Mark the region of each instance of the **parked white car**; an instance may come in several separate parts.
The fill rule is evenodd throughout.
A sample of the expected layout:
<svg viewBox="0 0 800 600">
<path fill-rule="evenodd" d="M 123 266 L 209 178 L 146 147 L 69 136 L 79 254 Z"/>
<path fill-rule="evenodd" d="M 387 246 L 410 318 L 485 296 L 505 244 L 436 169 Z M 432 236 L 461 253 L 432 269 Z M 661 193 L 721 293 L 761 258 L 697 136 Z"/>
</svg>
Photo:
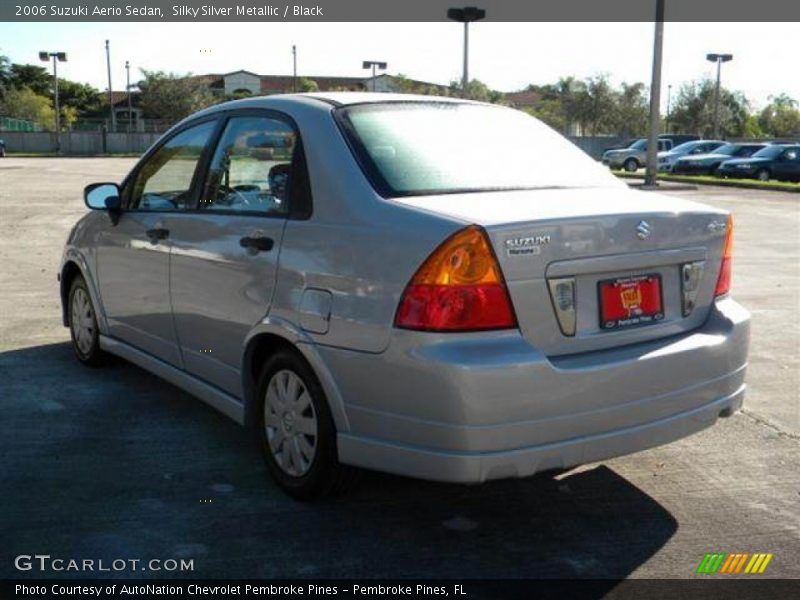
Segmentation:
<svg viewBox="0 0 800 600">
<path fill-rule="evenodd" d="M 675 164 L 679 159 L 688 156 L 710 153 L 726 143 L 720 140 L 701 140 L 687 142 L 667 151 L 658 152 L 657 166 L 659 171 L 672 171 Z"/>
</svg>

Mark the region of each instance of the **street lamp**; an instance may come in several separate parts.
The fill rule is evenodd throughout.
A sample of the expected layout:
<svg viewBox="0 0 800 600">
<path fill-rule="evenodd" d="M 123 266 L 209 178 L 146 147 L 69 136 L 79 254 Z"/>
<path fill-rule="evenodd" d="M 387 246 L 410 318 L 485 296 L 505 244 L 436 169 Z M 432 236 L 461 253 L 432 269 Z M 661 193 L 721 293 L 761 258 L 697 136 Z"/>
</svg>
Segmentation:
<svg viewBox="0 0 800 600">
<path fill-rule="evenodd" d="M 297 60 L 296 45 L 292 45 L 293 65 L 293 72 L 292 89 L 293 93 L 297 91 Z"/>
<path fill-rule="evenodd" d="M 717 63 L 717 74 L 715 92 L 714 110 L 713 131 L 713 137 L 717 138 L 719 134 L 718 132 L 719 126 L 719 98 L 720 90 L 721 68 L 721 64 L 733 60 L 733 54 L 722 54 L 710 53 L 706 55 L 706 60 Z"/>
<path fill-rule="evenodd" d="M 660 103 L 663 38 L 665 6 L 664 0 L 656 0 L 653 60 L 650 95 L 650 120 L 646 159 L 646 167 L 644 187 L 652 189 L 657 185 L 657 168 L 658 134 L 660 127 Z"/>
<path fill-rule="evenodd" d="M 468 78 L 468 67 L 469 23 L 484 19 L 486 15 L 486 11 L 473 6 L 474 7 L 454 8 L 450 8 L 447 12 L 447 18 L 454 21 L 464 23 L 464 37 L 463 60 L 462 89 L 462 94 L 465 98 L 467 94 Z"/>
<path fill-rule="evenodd" d="M 670 108 L 671 104 L 671 94 L 672 84 L 668 84 L 668 92 L 666 112 L 665 123 L 665 133 L 670 133 L 669 128 L 669 123 L 671 112 Z"/>
<path fill-rule="evenodd" d="M 60 117 L 59 94 L 57 71 L 57 62 L 67 62 L 66 52 L 55 52 L 39 51 L 39 57 L 42 62 L 49 62 L 52 57 L 53 66 L 54 88 L 55 121 L 56 143 L 56 152 L 60 153 Z"/>
<path fill-rule="evenodd" d="M 375 92 L 376 90 L 376 68 L 383 70 L 387 70 L 387 63 L 378 61 L 363 61 L 362 66 L 365 70 L 366 69 L 372 68 L 372 91 Z"/>
<path fill-rule="evenodd" d="M 114 110 L 113 96 L 111 78 L 110 48 L 109 40 L 105 40 L 105 44 L 107 63 L 108 87 L 108 94 L 111 123 L 111 131 L 116 133 L 116 118 Z"/>
<path fill-rule="evenodd" d="M 130 66 L 129 61 L 126 60 L 125 64 L 126 74 L 126 86 L 128 106 L 128 133 L 132 132 L 132 98 L 130 78 Z"/>
</svg>

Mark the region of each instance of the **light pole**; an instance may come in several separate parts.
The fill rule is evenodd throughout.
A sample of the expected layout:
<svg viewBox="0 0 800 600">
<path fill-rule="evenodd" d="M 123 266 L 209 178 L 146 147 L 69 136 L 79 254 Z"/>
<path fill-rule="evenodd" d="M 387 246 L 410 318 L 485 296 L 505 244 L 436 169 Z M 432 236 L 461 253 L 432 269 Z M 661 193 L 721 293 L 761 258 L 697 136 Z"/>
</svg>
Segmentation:
<svg viewBox="0 0 800 600">
<path fill-rule="evenodd" d="M 375 92 L 376 90 L 376 68 L 383 70 L 386 70 L 387 66 L 387 62 L 373 61 L 363 61 L 362 68 L 367 69 L 372 68 L 372 91 Z"/>
<path fill-rule="evenodd" d="M 733 54 L 722 54 L 710 53 L 706 55 L 706 60 L 717 63 L 717 74 L 715 92 L 713 130 L 713 137 L 717 138 L 719 134 L 719 102 L 721 73 L 721 64 L 733 60 Z"/>
<path fill-rule="evenodd" d="M 669 134 L 669 123 L 671 111 L 670 112 L 671 100 L 671 92 L 672 86 L 670 83 L 668 86 L 668 91 L 667 104 L 665 122 L 665 133 Z"/>
<path fill-rule="evenodd" d="M 293 65 L 293 72 L 292 91 L 297 93 L 297 62 L 296 45 L 292 45 Z"/>
<path fill-rule="evenodd" d="M 656 186 L 657 174 L 657 150 L 658 134 L 660 127 L 660 96 L 664 17 L 664 0 L 656 0 L 656 9 L 653 60 L 650 102 L 650 124 L 647 147 L 645 181 L 643 186 L 652 188 Z"/>
<path fill-rule="evenodd" d="M 129 61 L 126 60 L 125 64 L 126 74 L 126 86 L 128 106 L 128 133 L 131 133 L 132 129 L 132 121 L 133 117 L 132 112 L 132 97 L 130 79 L 130 66 Z"/>
<path fill-rule="evenodd" d="M 108 89 L 108 95 L 110 112 L 111 122 L 111 131 L 116 132 L 116 119 L 114 111 L 113 96 L 112 88 L 110 54 L 109 40 L 105 40 L 105 44 L 107 63 Z"/>
<path fill-rule="evenodd" d="M 472 6 L 473 7 L 455 8 L 450 8 L 447 12 L 447 18 L 454 21 L 464 23 L 464 37 L 463 60 L 462 89 L 462 96 L 467 97 L 467 88 L 469 80 L 468 71 L 468 57 L 469 35 L 469 23 L 484 19 L 486 14 L 485 10 Z"/>
<path fill-rule="evenodd" d="M 67 62 L 67 55 L 63 52 L 55 52 L 39 51 L 39 57 L 42 62 L 49 62 L 51 57 L 53 66 L 54 88 L 55 125 L 56 141 L 56 153 L 60 153 L 60 116 L 59 93 L 57 70 L 57 62 Z"/>
</svg>

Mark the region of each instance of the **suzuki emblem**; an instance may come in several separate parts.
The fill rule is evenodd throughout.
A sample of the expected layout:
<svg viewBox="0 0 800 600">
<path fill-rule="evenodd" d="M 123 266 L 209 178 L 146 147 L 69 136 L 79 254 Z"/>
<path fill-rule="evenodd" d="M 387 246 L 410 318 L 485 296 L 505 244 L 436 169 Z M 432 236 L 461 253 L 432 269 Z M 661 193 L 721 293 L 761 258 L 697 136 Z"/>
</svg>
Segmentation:
<svg viewBox="0 0 800 600">
<path fill-rule="evenodd" d="M 636 228 L 636 233 L 638 238 L 644 240 L 650 236 L 652 232 L 652 228 L 650 224 L 643 220 L 639 222 Z"/>
</svg>

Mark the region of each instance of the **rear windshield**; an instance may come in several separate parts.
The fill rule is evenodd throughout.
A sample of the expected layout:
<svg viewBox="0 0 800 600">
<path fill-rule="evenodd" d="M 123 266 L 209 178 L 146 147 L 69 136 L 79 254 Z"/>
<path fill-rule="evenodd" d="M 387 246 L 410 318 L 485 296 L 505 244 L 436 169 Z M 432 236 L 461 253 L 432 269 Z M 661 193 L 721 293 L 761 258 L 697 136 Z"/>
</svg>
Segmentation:
<svg viewBox="0 0 800 600">
<path fill-rule="evenodd" d="M 601 165 L 560 135 L 536 119 L 522 112 L 500 107 L 459 103 L 388 102 L 345 107 L 337 111 L 337 118 L 363 170 L 380 194 L 388 197 L 412 195 L 571 187 L 615 187 L 623 185 Z"/>
</svg>

